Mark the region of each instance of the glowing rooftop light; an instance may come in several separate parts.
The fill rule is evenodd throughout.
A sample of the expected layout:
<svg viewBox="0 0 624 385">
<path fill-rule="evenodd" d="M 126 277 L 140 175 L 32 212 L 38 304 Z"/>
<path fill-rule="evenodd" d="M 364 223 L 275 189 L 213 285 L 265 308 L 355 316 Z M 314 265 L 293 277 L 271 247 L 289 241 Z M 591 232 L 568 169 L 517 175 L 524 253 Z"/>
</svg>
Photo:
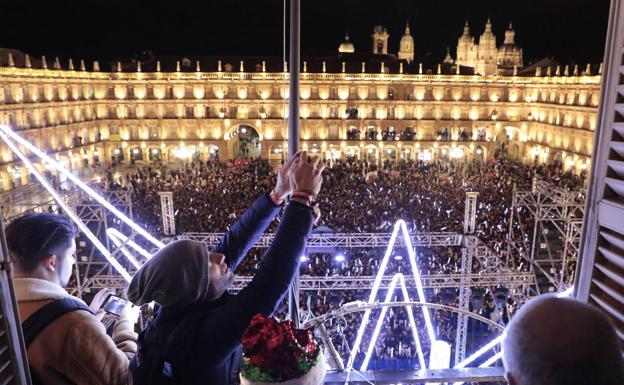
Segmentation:
<svg viewBox="0 0 624 385">
<path fill-rule="evenodd" d="M 344 262 L 346 258 L 345 257 L 343 254 L 337 254 L 334 258 L 335 261 L 338 262 Z"/>
</svg>

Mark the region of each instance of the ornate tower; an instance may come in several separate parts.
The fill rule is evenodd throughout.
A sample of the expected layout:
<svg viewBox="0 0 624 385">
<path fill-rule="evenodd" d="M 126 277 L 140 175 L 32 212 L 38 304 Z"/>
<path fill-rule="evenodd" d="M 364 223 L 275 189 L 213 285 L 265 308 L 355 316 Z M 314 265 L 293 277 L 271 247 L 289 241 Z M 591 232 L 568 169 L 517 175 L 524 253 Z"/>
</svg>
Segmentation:
<svg viewBox="0 0 624 385">
<path fill-rule="evenodd" d="M 484 33 L 480 36 L 477 53 L 477 64 L 475 70 L 478 74 L 485 75 L 492 75 L 497 73 L 497 59 L 498 53 L 496 45 L 496 38 L 492 31 L 492 27 L 490 19 L 488 17 Z"/>
<path fill-rule="evenodd" d="M 475 67 L 476 63 L 477 52 L 477 48 L 474 42 L 474 37 L 470 34 L 468 21 L 466 21 L 463 34 L 458 40 L 457 51 L 457 57 L 456 64 L 466 66 Z"/>
<path fill-rule="evenodd" d="M 414 40 L 410 33 L 409 21 L 406 26 L 404 34 L 400 42 L 400 49 L 398 55 L 398 59 L 405 59 L 410 64 L 414 59 L 414 54 L 415 48 Z"/>
<path fill-rule="evenodd" d="M 388 43 L 389 35 L 385 27 L 381 26 L 375 26 L 372 36 L 373 44 L 373 54 L 388 54 Z"/>
<path fill-rule="evenodd" d="M 505 38 L 504 43 L 498 50 L 498 55 L 497 59 L 498 65 L 504 69 L 511 69 L 515 67 L 522 67 L 523 65 L 522 49 L 515 44 L 515 32 L 512 27 L 512 24 L 510 23 L 508 28 L 505 32 Z"/>
<path fill-rule="evenodd" d="M 453 64 L 454 62 L 454 61 L 450 53 L 450 49 L 451 48 L 447 47 L 447 51 L 446 56 L 443 61 L 444 64 Z"/>
</svg>

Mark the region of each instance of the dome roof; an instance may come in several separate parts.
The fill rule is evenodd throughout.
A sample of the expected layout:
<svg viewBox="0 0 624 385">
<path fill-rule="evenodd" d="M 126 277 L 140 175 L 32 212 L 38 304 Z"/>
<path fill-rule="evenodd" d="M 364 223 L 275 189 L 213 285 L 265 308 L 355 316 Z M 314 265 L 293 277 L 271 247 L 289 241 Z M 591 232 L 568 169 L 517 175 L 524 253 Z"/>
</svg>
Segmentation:
<svg viewBox="0 0 624 385">
<path fill-rule="evenodd" d="M 412 36 L 411 36 L 409 23 L 407 23 L 406 26 L 404 34 L 401 39 L 400 42 L 400 46 L 403 47 L 407 44 L 409 44 L 412 48 L 414 44 L 414 40 Z"/>
<path fill-rule="evenodd" d="M 345 39 L 345 41 L 341 43 L 338 49 L 339 53 L 353 53 L 355 52 L 355 48 L 353 44 L 350 40 L 348 34 L 346 34 Z"/>
<path fill-rule="evenodd" d="M 410 35 L 403 35 L 402 39 L 401 37 L 400 45 L 402 46 L 405 44 L 403 43 L 408 43 L 412 45 L 414 44 L 414 40 L 412 36 Z"/>
</svg>

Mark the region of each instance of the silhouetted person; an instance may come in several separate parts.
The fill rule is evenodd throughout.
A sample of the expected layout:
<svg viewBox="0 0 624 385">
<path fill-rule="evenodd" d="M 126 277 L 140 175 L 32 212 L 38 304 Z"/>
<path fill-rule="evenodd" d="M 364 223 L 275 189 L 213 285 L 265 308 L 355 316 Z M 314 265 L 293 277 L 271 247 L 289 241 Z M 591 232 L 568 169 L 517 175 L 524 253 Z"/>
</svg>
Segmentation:
<svg viewBox="0 0 624 385">
<path fill-rule="evenodd" d="M 507 336 L 503 343 L 503 359 L 509 385 L 624 385 L 624 364 L 618 338 L 611 322 L 596 308 L 572 299 L 557 298 L 553 296 L 542 296 L 527 303 L 512 320 L 507 331 Z"/>
</svg>

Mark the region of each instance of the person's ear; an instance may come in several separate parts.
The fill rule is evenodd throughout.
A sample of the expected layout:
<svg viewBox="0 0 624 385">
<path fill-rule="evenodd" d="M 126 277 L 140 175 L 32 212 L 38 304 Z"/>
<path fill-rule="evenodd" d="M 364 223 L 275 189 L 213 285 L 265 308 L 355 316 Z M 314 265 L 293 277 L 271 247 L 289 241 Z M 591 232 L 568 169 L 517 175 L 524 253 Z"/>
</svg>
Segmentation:
<svg viewBox="0 0 624 385">
<path fill-rule="evenodd" d="M 49 255 L 45 257 L 44 257 L 43 261 L 42 261 L 45 268 L 47 270 L 54 272 L 56 271 L 56 265 L 58 261 L 55 255 Z"/>
</svg>

